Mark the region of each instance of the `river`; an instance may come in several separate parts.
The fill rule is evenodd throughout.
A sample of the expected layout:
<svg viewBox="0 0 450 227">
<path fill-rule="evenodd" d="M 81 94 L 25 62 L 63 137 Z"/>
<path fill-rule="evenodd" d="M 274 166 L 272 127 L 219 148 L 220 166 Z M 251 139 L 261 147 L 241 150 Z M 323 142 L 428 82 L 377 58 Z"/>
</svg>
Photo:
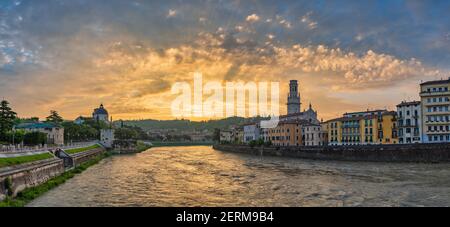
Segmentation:
<svg viewBox="0 0 450 227">
<path fill-rule="evenodd" d="M 265 157 L 219 152 L 205 145 L 195 147 L 167 147 L 153 148 L 139 154 L 116 156 L 109 157 L 28 204 L 28 206 L 450 206 L 450 164 L 367 163 L 363 162 L 322 161 L 270 157 Z"/>
</svg>

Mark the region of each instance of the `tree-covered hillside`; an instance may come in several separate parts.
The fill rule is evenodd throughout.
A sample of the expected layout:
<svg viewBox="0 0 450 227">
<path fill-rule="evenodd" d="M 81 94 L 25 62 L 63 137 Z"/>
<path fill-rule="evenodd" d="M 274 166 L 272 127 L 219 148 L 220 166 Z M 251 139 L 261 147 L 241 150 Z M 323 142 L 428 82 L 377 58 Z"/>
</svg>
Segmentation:
<svg viewBox="0 0 450 227">
<path fill-rule="evenodd" d="M 230 117 L 230 118 L 215 120 L 201 121 L 179 120 L 151 120 L 153 119 L 145 120 L 133 120 L 123 121 L 123 124 L 129 126 L 137 126 L 141 128 L 146 131 L 162 129 L 176 129 L 182 131 L 202 130 L 206 129 L 211 131 L 216 128 L 222 129 L 226 129 L 233 125 L 239 125 L 250 122 L 255 121 L 262 118 L 257 117 L 255 118 Z M 113 123 L 117 126 L 120 126 L 121 122 L 117 121 Z"/>
</svg>

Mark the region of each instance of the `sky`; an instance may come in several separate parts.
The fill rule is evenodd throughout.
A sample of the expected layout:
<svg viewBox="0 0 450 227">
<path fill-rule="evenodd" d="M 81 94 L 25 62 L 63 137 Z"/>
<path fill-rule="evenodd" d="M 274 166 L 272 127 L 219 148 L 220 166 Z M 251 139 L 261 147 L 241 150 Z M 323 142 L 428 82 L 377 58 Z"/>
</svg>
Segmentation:
<svg viewBox="0 0 450 227">
<path fill-rule="evenodd" d="M 285 104 L 289 80 L 298 80 L 304 109 L 310 102 L 324 120 L 340 116 L 345 112 L 384 108 L 393 109 L 403 100 L 418 100 L 419 82 L 450 77 L 450 1 L 424 0 L 347 0 L 287 1 L 241 0 L 165 1 L 147 0 L 1 0 L 0 5 L 0 97 L 8 100 L 20 117 L 46 117 L 50 110 L 57 110 L 65 119 L 73 119 L 80 115 L 89 115 L 102 102 L 114 119 L 172 119 L 170 104 L 175 97 L 170 90 L 175 82 L 192 81 L 193 72 L 202 72 L 204 81 L 280 81 L 281 114 L 286 112 Z"/>
</svg>

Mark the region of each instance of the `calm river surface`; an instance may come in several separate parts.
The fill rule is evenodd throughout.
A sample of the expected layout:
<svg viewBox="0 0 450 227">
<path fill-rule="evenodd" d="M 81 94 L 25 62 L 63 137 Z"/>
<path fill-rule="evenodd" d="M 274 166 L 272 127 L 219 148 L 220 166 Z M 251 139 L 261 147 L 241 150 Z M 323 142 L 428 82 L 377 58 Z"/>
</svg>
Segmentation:
<svg viewBox="0 0 450 227">
<path fill-rule="evenodd" d="M 170 147 L 154 148 L 142 153 L 133 155 L 115 156 L 103 160 L 98 164 L 30 203 L 29 206 L 450 206 L 450 164 L 406 164 L 318 161 L 272 157 L 263 157 L 219 152 L 205 145 L 196 147 Z"/>
</svg>

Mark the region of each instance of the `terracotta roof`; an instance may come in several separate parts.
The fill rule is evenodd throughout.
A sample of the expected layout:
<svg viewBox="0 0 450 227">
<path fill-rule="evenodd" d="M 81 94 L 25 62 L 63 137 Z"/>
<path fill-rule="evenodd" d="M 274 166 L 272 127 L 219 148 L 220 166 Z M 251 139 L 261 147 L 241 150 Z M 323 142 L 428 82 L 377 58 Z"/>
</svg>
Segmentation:
<svg viewBox="0 0 450 227">
<path fill-rule="evenodd" d="M 350 117 L 343 117 L 332 119 L 325 122 L 329 123 L 327 122 L 344 121 L 360 120 L 367 119 L 372 119 L 377 117 L 378 115 L 379 114 L 375 114 L 373 115 L 360 116 Z M 384 115 L 395 115 L 398 114 L 394 111 L 381 110 L 383 116 Z M 371 113 L 373 112 L 377 113 L 381 111 L 369 111 L 369 112 L 366 113 Z M 365 113 L 367 112 L 354 112 L 357 113 Z"/>
</svg>

